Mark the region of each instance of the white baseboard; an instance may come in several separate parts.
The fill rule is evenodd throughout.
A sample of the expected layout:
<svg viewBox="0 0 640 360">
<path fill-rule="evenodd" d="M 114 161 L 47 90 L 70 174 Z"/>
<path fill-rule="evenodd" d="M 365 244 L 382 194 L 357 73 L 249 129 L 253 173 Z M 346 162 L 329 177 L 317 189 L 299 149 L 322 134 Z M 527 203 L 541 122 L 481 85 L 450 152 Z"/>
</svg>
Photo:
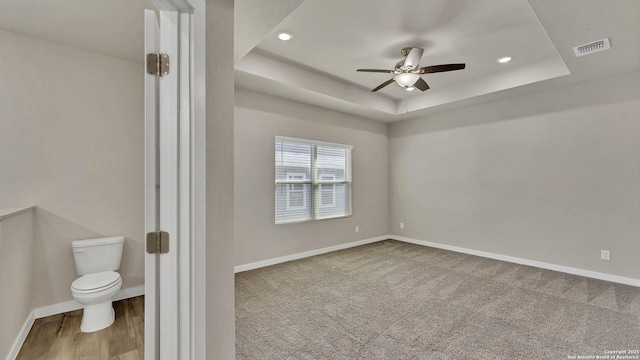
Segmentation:
<svg viewBox="0 0 640 360">
<path fill-rule="evenodd" d="M 81 304 L 74 300 L 71 300 L 66 302 L 49 305 L 33 309 L 33 312 L 35 319 L 41 318 L 58 314 L 72 311 L 77 310 L 82 308 Z"/>
<path fill-rule="evenodd" d="M 116 301 L 135 297 L 144 295 L 145 291 L 145 286 L 146 285 L 143 284 L 139 285 L 123 289 L 122 289 L 114 296 L 113 300 Z"/>
<path fill-rule="evenodd" d="M 61 313 L 82 309 L 83 305 L 74 300 L 69 301 L 36 308 L 31 311 L 27 317 L 24 324 L 16 338 L 7 356 L 6 360 L 14 360 L 17 356 L 26 338 L 36 319 Z M 145 288 L 144 284 L 120 290 L 114 297 L 113 300 L 117 301 L 142 295 L 144 295 Z"/>
<path fill-rule="evenodd" d="M 386 235 L 353 242 L 310 251 L 285 256 L 242 265 L 235 266 L 233 270 L 237 273 L 304 258 L 353 247 L 385 240 L 390 239 L 425 246 L 478 256 L 524 265 L 576 275 L 633 286 L 640 287 L 640 279 L 636 279 L 576 268 L 510 256 L 455 246 L 421 240 L 394 235 Z"/>
<path fill-rule="evenodd" d="M 7 355 L 6 360 L 15 360 L 33 324 L 35 320 L 34 311 L 32 310 L 28 315 L 14 342 L 11 347 L 9 352 Z"/>
<path fill-rule="evenodd" d="M 35 319 L 71 311 L 78 310 L 83 308 L 83 305 L 74 300 L 70 300 L 62 303 L 59 303 L 33 309 Z M 137 296 L 144 295 L 144 284 L 124 289 L 122 289 L 114 296 L 113 301 L 121 300 Z"/>
<path fill-rule="evenodd" d="M 633 286 L 640 287 L 640 279 L 636 279 L 576 268 L 537 261 L 487 252 L 443 244 L 414 239 L 390 234 L 387 238 L 404 242 L 409 243 L 452 251 L 462 253 L 484 257 L 518 264 L 531 266 L 581 276 L 602 280 Z"/>
<path fill-rule="evenodd" d="M 389 236 L 381 236 L 357 241 L 328 247 L 295 254 L 265 260 L 236 266 L 234 268 L 234 272 L 237 273 L 260 268 L 286 262 L 305 258 L 326 253 L 372 243 L 389 239 Z"/>
</svg>

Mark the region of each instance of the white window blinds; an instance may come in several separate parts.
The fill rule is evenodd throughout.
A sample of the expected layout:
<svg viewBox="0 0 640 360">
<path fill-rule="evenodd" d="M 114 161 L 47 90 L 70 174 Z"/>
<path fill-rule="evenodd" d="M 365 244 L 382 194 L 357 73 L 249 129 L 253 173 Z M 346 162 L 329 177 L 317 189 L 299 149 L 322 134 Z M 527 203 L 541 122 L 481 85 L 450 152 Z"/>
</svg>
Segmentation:
<svg viewBox="0 0 640 360">
<path fill-rule="evenodd" d="M 275 146 L 275 224 L 351 216 L 351 156 L 352 146 L 300 139 L 281 137 L 276 137 Z"/>
</svg>

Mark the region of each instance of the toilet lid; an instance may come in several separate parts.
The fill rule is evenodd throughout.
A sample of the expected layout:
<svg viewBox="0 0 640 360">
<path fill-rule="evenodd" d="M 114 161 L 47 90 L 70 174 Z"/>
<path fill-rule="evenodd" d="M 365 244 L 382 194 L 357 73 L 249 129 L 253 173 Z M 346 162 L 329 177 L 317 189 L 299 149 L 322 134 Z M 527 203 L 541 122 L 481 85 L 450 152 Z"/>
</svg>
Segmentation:
<svg viewBox="0 0 640 360">
<path fill-rule="evenodd" d="M 72 284 L 72 289 L 79 292 L 92 292 L 101 290 L 107 288 L 111 287 L 115 284 L 121 280 L 119 273 L 112 271 L 104 271 L 106 272 L 94 273 L 85 275 L 75 280 Z"/>
</svg>

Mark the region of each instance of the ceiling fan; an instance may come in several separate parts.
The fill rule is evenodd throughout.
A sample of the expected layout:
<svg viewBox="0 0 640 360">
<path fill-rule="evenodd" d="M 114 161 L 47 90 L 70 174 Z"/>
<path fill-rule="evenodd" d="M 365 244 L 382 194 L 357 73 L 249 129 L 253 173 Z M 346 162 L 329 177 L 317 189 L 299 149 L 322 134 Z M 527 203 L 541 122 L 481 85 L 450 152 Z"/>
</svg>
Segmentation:
<svg viewBox="0 0 640 360">
<path fill-rule="evenodd" d="M 389 73 L 396 75 L 392 78 L 370 91 L 375 92 L 381 89 L 395 81 L 399 86 L 405 88 L 408 92 L 417 88 L 424 92 L 430 88 L 425 80 L 419 76 L 423 74 L 443 72 L 465 69 L 465 63 L 453 64 L 448 64 L 429 66 L 419 68 L 419 63 L 423 53 L 424 49 L 412 47 L 406 47 L 401 50 L 401 54 L 406 58 L 397 63 L 394 70 L 376 69 L 357 69 L 357 71 L 364 72 Z"/>
</svg>

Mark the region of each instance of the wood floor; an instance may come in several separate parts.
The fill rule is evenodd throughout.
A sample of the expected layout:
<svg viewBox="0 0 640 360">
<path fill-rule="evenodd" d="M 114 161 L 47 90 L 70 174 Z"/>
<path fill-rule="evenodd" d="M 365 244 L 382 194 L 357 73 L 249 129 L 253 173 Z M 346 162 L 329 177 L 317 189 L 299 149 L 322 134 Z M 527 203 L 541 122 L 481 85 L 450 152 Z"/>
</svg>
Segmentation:
<svg viewBox="0 0 640 360">
<path fill-rule="evenodd" d="M 105 360 L 136 360 L 144 358 L 144 296 L 113 302 L 116 317 L 114 324 L 103 330 L 91 333 L 81 333 L 80 326 L 82 315 L 82 310 L 59 314 L 44 318 L 36 319 L 18 355 L 17 360 L 63 359 L 68 360 L 78 359 Z"/>
</svg>

